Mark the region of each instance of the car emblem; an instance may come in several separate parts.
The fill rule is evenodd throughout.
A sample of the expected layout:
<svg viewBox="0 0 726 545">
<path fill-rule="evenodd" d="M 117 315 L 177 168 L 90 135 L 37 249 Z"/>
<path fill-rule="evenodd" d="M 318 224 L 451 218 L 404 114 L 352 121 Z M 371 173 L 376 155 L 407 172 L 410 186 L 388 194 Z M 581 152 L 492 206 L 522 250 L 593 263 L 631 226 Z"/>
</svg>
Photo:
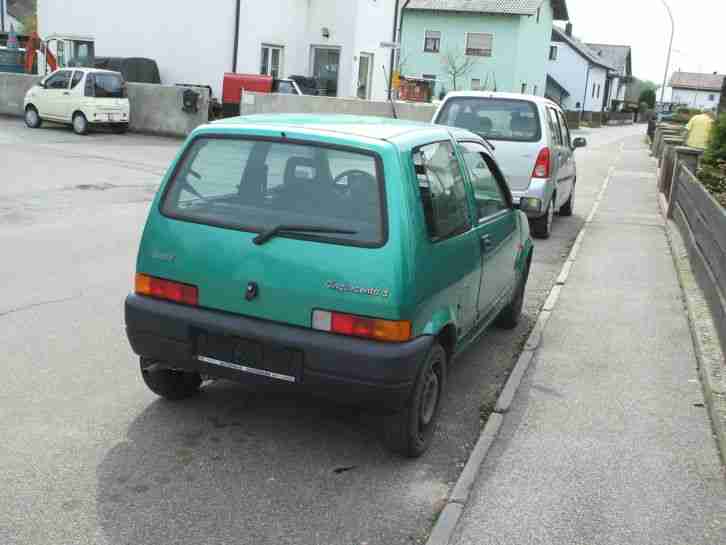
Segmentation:
<svg viewBox="0 0 726 545">
<path fill-rule="evenodd" d="M 388 298 L 390 295 L 390 290 L 383 288 L 369 288 L 333 281 L 328 281 L 326 284 L 326 288 L 337 291 L 341 293 L 350 293 L 364 295 L 372 297 L 377 297 Z"/>
<path fill-rule="evenodd" d="M 259 287 L 257 283 L 253 282 L 249 282 L 246 289 L 245 294 L 245 298 L 247 301 L 251 301 L 257 297 L 259 293 Z"/>
</svg>

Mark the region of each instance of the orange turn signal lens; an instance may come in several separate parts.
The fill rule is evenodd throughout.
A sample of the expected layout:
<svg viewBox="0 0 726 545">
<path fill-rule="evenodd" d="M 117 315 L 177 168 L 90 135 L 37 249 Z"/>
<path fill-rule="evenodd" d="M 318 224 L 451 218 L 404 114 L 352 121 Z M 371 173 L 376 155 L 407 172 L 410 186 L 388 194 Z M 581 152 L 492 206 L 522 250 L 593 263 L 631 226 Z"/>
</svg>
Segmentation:
<svg viewBox="0 0 726 545">
<path fill-rule="evenodd" d="M 410 340 L 412 336 L 412 327 L 410 321 L 396 321 L 363 317 L 349 314 L 319 310 L 314 310 L 313 315 L 313 329 L 339 334 L 388 342 L 404 342 Z"/>
<path fill-rule="evenodd" d="M 135 277 L 135 293 L 137 294 L 194 306 L 198 305 L 198 288 L 195 286 L 158 278 L 143 274 L 137 273 Z"/>
</svg>

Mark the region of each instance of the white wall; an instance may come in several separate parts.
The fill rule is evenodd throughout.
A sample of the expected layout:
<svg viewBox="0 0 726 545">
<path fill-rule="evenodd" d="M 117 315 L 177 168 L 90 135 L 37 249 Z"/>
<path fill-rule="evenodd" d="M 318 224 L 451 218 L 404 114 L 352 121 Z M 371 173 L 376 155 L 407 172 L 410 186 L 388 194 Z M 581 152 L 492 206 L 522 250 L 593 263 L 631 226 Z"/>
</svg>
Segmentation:
<svg viewBox="0 0 726 545">
<path fill-rule="evenodd" d="M 94 36 L 96 43 L 96 55 L 101 56 L 143 56 L 157 60 L 163 83 L 194 83 L 212 85 L 214 96 L 220 97 L 224 72 L 232 72 L 235 10 L 235 0 L 210 0 L 199 9 L 185 9 L 186 3 L 173 0 L 127 0 L 104 7 L 100 15 L 98 0 L 73 0 L 69 2 L 54 0 L 38 0 L 39 28 L 42 37 L 52 34 L 73 34 Z M 237 73 L 260 73 L 262 43 L 284 47 L 282 76 L 312 74 L 312 45 L 339 47 L 341 51 L 338 87 L 339 96 L 355 96 L 357 80 L 357 58 L 360 51 L 368 51 L 375 54 L 373 98 L 382 98 L 387 84 L 381 73 L 382 60 L 388 66 L 389 51 L 378 48 L 380 43 L 392 39 L 395 0 L 242 0 L 240 24 Z M 322 34 L 322 27 L 328 28 L 331 36 L 324 38 Z"/>
<path fill-rule="evenodd" d="M 720 91 L 696 91 L 680 89 L 673 89 L 672 102 L 676 104 L 684 104 L 692 108 L 697 108 L 705 110 L 713 109 L 718 107 L 720 98 Z"/>
<path fill-rule="evenodd" d="M 605 91 L 607 72 L 604 68 L 592 65 L 588 74 L 589 62 L 566 42 L 552 42 L 551 46 L 558 46 L 558 58 L 554 61 L 550 60 L 548 66 L 548 73 L 569 92 L 570 96 L 564 100 L 562 105 L 565 110 L 579 110 L 599 112 L 603 110 L 603 98 Z M 600 91 L 593 96 L 593 85 L 599 86 Z"/>
</svg>

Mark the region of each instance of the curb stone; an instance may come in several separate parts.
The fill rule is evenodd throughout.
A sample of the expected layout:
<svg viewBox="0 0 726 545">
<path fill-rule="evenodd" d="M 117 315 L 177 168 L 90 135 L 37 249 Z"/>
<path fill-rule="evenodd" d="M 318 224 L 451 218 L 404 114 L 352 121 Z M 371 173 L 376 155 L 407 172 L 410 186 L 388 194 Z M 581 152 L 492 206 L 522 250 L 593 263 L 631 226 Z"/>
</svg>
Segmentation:
<svg viewBox="0 0 726 545">
<path fill-rule="evenodd" d="M 726 465 L 726 381 L 713 376 L 712 369 L 724 369 L 724 356 L 717 339 L 716 329 L 707 304 L 698 285 L 690 263 L 690 258 L 681 234 L 677 227 L 666 216 L 667 206 L 664 199 L 659 194 L 659 205 L 666 221 L 665 230 L 684 299 L 703 391 L 713 430 L 721 458 L 722 464 Z"/>
<path fill-rule="evenodd" d="M 500 430 L 505 415 L 509 410 L 523 378 L 535 357 L 537 350 L 541 343 L 544 331 L 574 264 L 586 234 L 587 227 L 594 217 L 615 170 L 612 166 L 602 185 L 600 192 L 578 234 L 571 250 L 537 318 L 537 322 L 529 336 L 514 368 L 497 400 L 494 411 L 490 416 L 485 427 L 460 476 L 446 505 L 434 525 L 426 545 L 449 545 L 460 520 L 484 461 Z"/>
</svg>

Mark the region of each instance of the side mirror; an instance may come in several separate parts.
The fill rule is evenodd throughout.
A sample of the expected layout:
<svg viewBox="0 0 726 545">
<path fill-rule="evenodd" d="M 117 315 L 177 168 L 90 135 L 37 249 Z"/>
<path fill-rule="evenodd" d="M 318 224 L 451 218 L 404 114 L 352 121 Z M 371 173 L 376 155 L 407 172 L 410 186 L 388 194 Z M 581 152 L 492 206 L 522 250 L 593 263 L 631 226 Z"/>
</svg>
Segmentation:
<svg viewBox="0 0 726 545">
<path fill-rule="evenodd" d="M 579 148 L 583 148 L 587 146 L 587 142 L 586 138 L 582 137 L 577 137 L 573 139 L 572 144 L 573 148 L 575 149 Z"/>
<path fill-rule="evenodd" d="M 45 89 L 46 87 L 46 81 L 44 80 L 40 80 L 37 85 L 40 87 Z"/>
</svg>

